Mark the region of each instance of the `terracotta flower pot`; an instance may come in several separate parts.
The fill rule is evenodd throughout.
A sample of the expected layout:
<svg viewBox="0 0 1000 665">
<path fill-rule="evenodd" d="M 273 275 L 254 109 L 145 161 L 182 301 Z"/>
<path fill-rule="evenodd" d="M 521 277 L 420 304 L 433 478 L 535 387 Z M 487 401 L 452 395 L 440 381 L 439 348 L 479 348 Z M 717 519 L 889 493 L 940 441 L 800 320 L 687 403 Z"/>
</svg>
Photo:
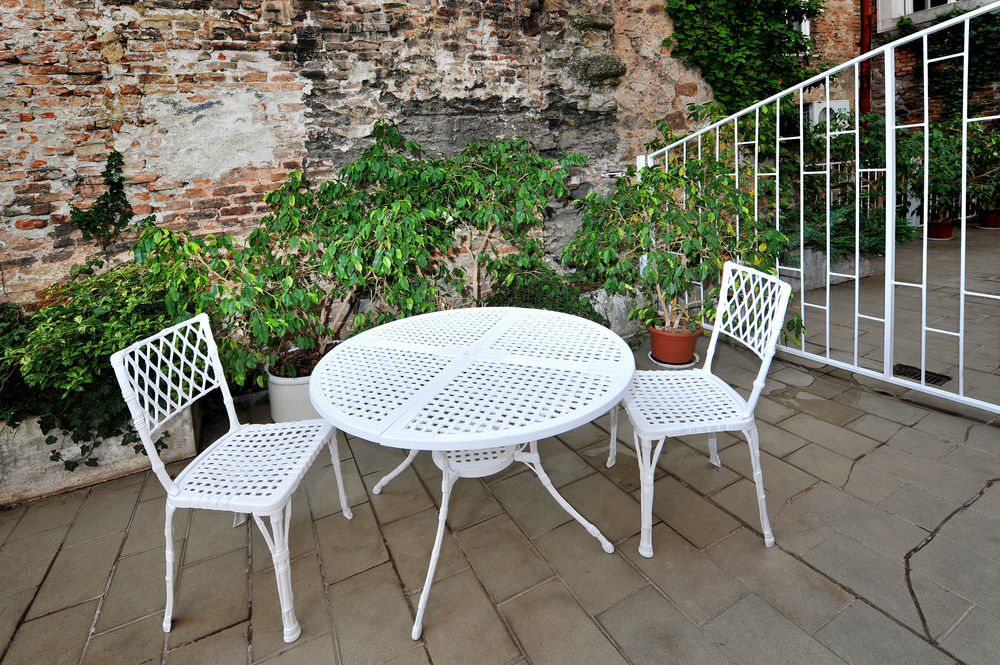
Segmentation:
<svg viewBox="0 0 1000 665">
<path fill-rule="evenodd" d="M 702 333 L 701 326 L 695 331 L 677 331 L 658 329 L 651 326 L 647 328 L 650 334 L 651 353 L 654 360 L 661 363 L 675 365 L 683 365 L 693 362 L 697 342 Z"/>
<path fill-rule="evenodd" d="M 932 221 L 927 224 L 927 237 L 931 239 L 945 240 L 953 238 L 953 226 L 950 220 L 948 221 Z"/>
<path fill-rule="evenodd" d="M 982 217 L 981 228 L 1000 229 L 1000 208 L 993 208 L 995 209 L 984 210 L 981 215 Z"/>
</svg>

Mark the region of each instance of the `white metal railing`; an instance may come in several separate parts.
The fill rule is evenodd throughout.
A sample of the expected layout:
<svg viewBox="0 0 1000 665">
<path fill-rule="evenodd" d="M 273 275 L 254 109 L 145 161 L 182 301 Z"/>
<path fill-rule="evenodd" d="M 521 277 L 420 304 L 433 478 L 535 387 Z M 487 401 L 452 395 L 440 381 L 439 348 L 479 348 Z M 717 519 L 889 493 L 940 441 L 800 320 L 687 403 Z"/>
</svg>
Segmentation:
<svg viewBox="0 0 1000 665">
<path fill-rule="evenodd" d="M 637 168 L 667 166 L 693 158 L 714 158 L 728 164 L 738 185 L 753 195 L 753 214 L 796 240 L 779 262 L 779 275 L 798 281 L 791 309 L 801 316 L 807 332 L 797 343 L 781 344 L 780 349 L 894 384 L 994 412 L 1000 412 L 1000 380 L 1000 302 L 1000 268 L 984 278 L 967 275 L 970 247 L 968 172 L 969 129 L 1000 131 L 1000 102 L 988 114 L 970 114 L 970 31 L 990 13 L 1000 13 L 1000 2 L 994 2 L 866 53 L 714 123 L 655 152 L 637 156 Z M 928 239 L 930 208 L 935 201 L 935 171 L 950 163 L 959 147 L 957 225 L 954 241 L 936 244 Z M 941 136 L 940 101 L 931 90 L 942 65 L 961 69 L 961 113 L 950 154 L 932 150 L 932 136 Z M 865 277 L 860 268 L 874 228 L 884 236 L 882 270 Z M 897 223 L 924 227 L 913 245 L 897 245 Z M 861 77 L 870 77 L 872 115 L 862 116 Z M 826 117 L 809 122 L 806 103 L 823 103 Z M 970 358 L 970 332 L 979 336 L 971 344 L 978 349 L 991 338 L 995 349 Z M 806 267 L 818 255 L 821 268 L 817 285 L 811 282 Z M 951 51 L 940 53 L 944 37 L 959 44 Z M 837 252 L 853 240 L 853 247 L 839 264 Z M 916 52 L 921 68 L 912 67 L 912 59 L 897 57 Z M 975 322 L 967 315 L 970 302 L 977 306 Z M 848 111 L 835 115 L 830 109 L 847 106 Z M 999 80 L 1000 65 L 991 64 Z"/>
</svg>

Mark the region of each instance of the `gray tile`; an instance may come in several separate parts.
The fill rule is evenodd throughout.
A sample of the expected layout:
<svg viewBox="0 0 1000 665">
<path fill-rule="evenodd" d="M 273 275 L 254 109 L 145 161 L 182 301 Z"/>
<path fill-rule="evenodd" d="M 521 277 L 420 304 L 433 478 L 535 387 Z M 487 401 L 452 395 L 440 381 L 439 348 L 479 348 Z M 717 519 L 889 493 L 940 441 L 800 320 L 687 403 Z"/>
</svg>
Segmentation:
<svg viewBox="0 0 1000 665">
<path fill-rule="evenodd" d="M 708 636 L 722 647 L 732 659 L 744 665 L 833 665 L 843 665 L 842 661 L 824 646 L 754 594 L 749 594 L 706 624 L 704 629 Z"/>
<path fill-rule="evenodd" d="M 501 602 L 551 577 L 553 573 L 551 569 L 513 522 L 504 514 L 457 533 L 456 537 L 466 557 L 492 598 L 497 602 Z"/>
<path fill-rule="evenodd" d="M 880 417 L 876 415 L 866 413 L 861 417 L 847 424 L 847 428 L 867 437 L 880 442 L 888 441 L 900 429 L 901 425 L 895 422 Z"/>
<path fill-rule="evenodd" d="M 903 556 L 927 537 L 927 531 L 916 526 L 909 522 L 825 484 L 820 484 L 793 500 L 794 504 L 838 532 L 850 536 L 892 559 L 902 561 Z"/>
<path fill-rule="evenodd" d="M 817 478 L 837 487 L 841 487 L 846 484 L 853 464 L 851 460 L 817 444 L 809 444 L 784 458 L 785 461 Z"/>
<path fill-rule="evenodd" d="M 977 478 L 984 484 L 988 481 L 1000 476 L 1000 455 L 993 454 L 968 445 L 961 445 L 956 447 L 940 459 L 941 463 Z"/>
<path fill-rule="evenodd" d="M 165 541 L 164 528 L 165 512 L 163 500 L 153 500 L 140 502 L 137 506 L 122 549 L 122 557 L 158 547 L 163 547 Z M 180 509 L 175 511 L 173 519 L 174 525 L 174 535 L 184 536 L 187 532 L 187 526 L 191 511 L 186 509 Z"/>
<path fill-rule="evenodd" d="M 327 587 L 334 629 L 340 647 L 340 659 L 342 663 L 380 663 L 413 650 L 410 634 L 413 619 L 399 581 L 389 564 L 383 564 Z M 432 594 L 429 602 L 434 603 Z"/>
<path fill-rule="evenodd" d="M 248 564 L 246 551 L 237 550 L 213 559 L 206 560 L 183 568 L 176 589 L 172 628 L 168 640 L 168 646 L 172 648 L 203 637 L 248 619 Z"/>
<path fill-rule="evenodd" d="M 760 458 L 763 482 L 768 500 L 777 503 L 781 503 L 817 483 L 817 478 L 769 454 L 762 452 Z M 742 444 L 720 452 L 720 459 L 725 467 L 732 469 L 751 482 L 753 477 L 749 448 L 748 444 Z"/>
<path fill-rule="evenodd" d="M 165 609 L 165 558 L 163 546 L 118 560 L 113 573 L 110 586 L 105 596 L 96 628 L 99 631 L 104 631 Z M 174 548 L 174 560 L 175 570 L 179 569 L 180 552 L 184 541 L 176 541 Z M 177 576 L 175 571 L 175 593 Z M 175 595 L 175 610 L 177 606 Z"/>
<path fill-rule="evenodd" d="M 362 477 L 376 473 L 384 475 L 393 469 L 407 457 L 408 451 L 380 445 L 356 438 L 349 438 L 349 446 Z"/>
<path fill-rule="evenodd" d="M 33 599 L 36 590 L 32 588 L 18 592 L 0 596 L 0 654 L 6 649 L 26 609 Z"/>
<path fill-rule="evenodd" d="M 968 419 L 937 412 L 931 412 L 913 427 L 918 430 L 932 434 L 940 438 L 949 440 L 958 443 L 964 443 L 968 434 L 973 425 Z"/>
<path fill-rule="evenodd" d="M 291 561 L 291 573 L 295 613 L 302 632 L 299 639 L 307 641 L 329 632 L 331 624 L 327 609 L 323 583 L 318 557 L 313 553 Z M 283 624 L 275 577 L 271 570 L 263 574 L 253 575 L 251 592 L 252 612 L 252 644 L 254 660 L 262 660 L 288 648 L 283 639 Z"/>
<path fill-rule="evenodd" d="M 113 533 L 96 539 L 88 541 L 74 547 L 64 548 L 60 551 L 47 574 L 43 583 L 26 617 L 32 619 L 47 613 L 75 605 L 86 600 L 96 598 L 104 593 L 123 538 L 123 533 Z"/>
<path fill-rule="evenodd" d="M 674 532 L 662 524 L 653 526 L 652 534 L 654 557 L 647 559 L 637 553 L 638 537 L 622 545 L 620 551 L 693 621 L 700 624 L 731 604 L 747 591 L 747 587 L 721 568 L 706 555 L 693 547 Z"/>
<path fill-rule="evenodd" d="M 859 389 L 851 389 L 835 397 L 836 401 L 871 413 L 904 425 L 914 425 L 928 414 L 927 410 L 912 405 L 897 399 L 872 392 Z"/>
<path fill-rule="evenodd" d="M 761 422 L 772 424 L 776 424 L 793 415 L 798 411 L 771 398 L 761 396 L 758 401 L 755 410 L 755 414 L 759 427 Z"/>
<path fill-rule="evenodd" d="M 600 622 L 616 641 L 632 665 L 730 665 L 734 663 L 672 604 L 652 587 L 647 586 L 599 616 Z"/>
<path fill-rule="evenodd" d="M 149 661 L 159 662 L 163 652 L 165 640 L 162 628 L 162 614 L 156 614 L 138 621 L 92 637 L 87 646 L 81 665 L 133 665 Z"/>
<path fill-rule="evenodd" d="M 826 397 L 820 396 L 809 390 L 801 390 L 797 391 L 790 391 L 774 397 L 775 400 L 799 412 L 811 414 L 822 420 L 837 426 L 842 426 L 864 415 L 863 411 L 854 408 L 831 400 Z"/>
<path fill-rule="evenodd" d="M 459 530 L 490 518 L 504 511 L 481 479 L 459 479 L 453 486 L 449 503 L 447 523 L 452 530 Z M 441 492 L 441 472 L 432 464 L 426 465 L 433 469 L 433 476 L 426 472 L 415 464 L 418 473 L 425 482 L 435 506 L 440 508 Z M 511 468 L 520 467 L 523 471 L 523 465 L 515 464 Z"/>
<path fill-rule="evenodd" d="M 62 529 L 64 534 L 75 517 L 87 495 L 89 489 L 84 489 L 58 495 L 33 502 L 29 504 L 23 515 L 9 536 L 7 542 L 52 529 Z"/>
<path fill-rule="evenodd" d="M 578 452 L 590 465 L 609 480 L 616 486 L 627 492 L 632 492 L 640 487 L 640 482 L 636 454 L 632 444 L 618 443 L 616 464 L 608 469 L 606 465 L 609 449 L 606 442 L 600 442 Z M 658 479 L 665 475 L 665 471 L 658 466 L 654 472 L 654 478 Z"/>
<path fill-rule="evenodd" d="M 887 441 L 889 445 L 912 454 L 934 460 L 939 459 L 957 447 L 957 443 L 942 438 L 938 435 L 920 431 L 913 428 L 903 427 Z"/>
<path fill-rule="evenodd" d="M 858 600 L 815 633 L 815 637 L 851 665 L 886 665 L 894 663 L 910 665 L 947 665 L 956 662 L 862 601 Z"/>
<path fill-rule="evenodd" d="M 735 483 L 712 495 L 711 500 L 733 515 L 742 525 L 763 536 L 755 485 L 746 479 L 741 479 Z M 768 514 L 772 524 L 772 532 L 774 517 L 783 507 L 780 496 L 776 497 L 767 484 L 765 478 L 765 493 L 767 497 Z"/>
<path fill-rule="evenodd" d="M 845 536 L 836 534 L 805 553 L 804 560 L 839 583 L 854 590 L 868 602 L 915 630 L 921 631 L 921 624 L 907 586 L 902 562 L 892 560 Z M 938 636 L 953 625 L 971 606 L 970 602 L 918 574 L 912 576 L 914 588 L 933 635 Z"/>
<path fill-rule="evenodd" d="M 577 428 L 558 435 L 560 440 L 574 450 L 578 450 L 600 441 L 609 441 L 609 436 L 607 432 L 594 424 L 588 423 Z M 627 425 L 627 417 L 622 410 L 619 415 L 619 434 L 621 434 L 623 425 Z M 603 423 L 607 419 L 606 415 L 601 422 Z"/>
<path fill-rule="evenodd" d="M 96 486 L 88 496 L 67 534 L 64 546 L 71 546 L 115 532 L 124 532 L 129 525 L 133 510 L 138 502 L 139 491 L 142 486 L 134 483 L 123 487 L 113 486 Z"/>
<path fill-rule="evenodd" d="M 1000 485 L 994 484 L 985 490 L 970 506 L 971 509 L 977 512 L 993 518 L 1000 518 Z"/>
<path fill-rule="evenodd" d="M 906 484 L 901 480 L 886 472 L 883 464 L 873 463 L 869 456 L 857 461 L 852 468 L 848 481 L 842 488 L 848 493 L 867 502 L 876 504 L 886 499 Z"/>
<path fill-rule="evenodd" d="M 21 517 L 25 511 L 25 507 L 22 506 L 14 508 L 0 508 L 0 548 L 4 542 L 16 526 Z"/>
<path fill-rule="evenodd" d="M 758 419 L 757 423 L 760 449 L 778 458 L 782 458 L 808 444 L 806 440 L 779 427 L 771 425 Z"/>
<path fill-rule="evenodd" d="M 995 423 L 990 425 L 982 424 L 975 425 L 970 428 L 967 437 L 966 442 L 970 445 L 995 454 L 1000 454 L 1000 425 Z"/>
<path fill-rule="evenodd" d="M 301 486 L 308 496 L 310 513 L 313 519 L 342 512 L 335 473 L 332 464 L 320 464 L 330 458 L 321 450 L 320 457 L 312 466 L 303 479 Z M 340 464 L 349 507 L 368 501 L 368 494 L 352 457 Z"/>
<path fill-rule="evenodd" d="M 528 471 L 506 478 L 490 486 L 491 491 L 509 515 L 530 539 L 535 537 L 573 519 L 549 494 L 534 473 Z"/>
<path fill-rule="evenodd" d="M 861 461 L 872 470 L 898 481 L 915 485 L 947 499 L 956 499 L 963 502 L 975 495 L 982 489 L 983 483 L 981 479 L 942 463 L 937 462 L 887 446 L 878 449 Z"/>
<path fill-rule="evenodd" d="M 834 530 L 819 518 L 804 511 L 795 504 L 786 504 L 779 509 L 771 511 L 771 521 L 776 543 L 783 550 L 801 557 L 806 552 L 834 535 Z M 745 491 L 747 495 L 746 501 L 751 502 L 753 488 L 748 482 Z"/>
<path fill-rule="evenodd" d="M 593 545 L 593 538 L 574 523 L 568 523 L 536 539 L 535 543 L 546 560 L 554 567 L 565 584 L 589 613 L 597 614 L 646 585 L 645 579 L 618 554 L 609 555 Z"/>
<path fill-rule="evenodd" d="M 676 479 L 668 477 L 654 483 L 653 509 L 654 519 L 659 518 L 698 547 L 703 548 L 721 539 L 739 527 L 739 522 L 705 499 L 679 483 Z M 634 520 L 640 520 L 637 513 Z"/>
<path fill-rule="evenodd" d="M 183 566 L 236 550 L 246 550 L 248 543 L 248 530 L 253 521 L 250 517 L 241 525 L 233 527 L 234 513 L 208 510 L 192 510 Z"/>
<path fill-rule="evenodd" d="M 509 634 L 495 607 L 471 571 L 467 570 L 454 576 L 434 583 L 423 621 L 423 637 L 434 664 L 451 663 L 457 665 L 474 661 L 478 665 L 505 665 L 520 656 L 520 652 Z M 415 609 L 418 596 L 411 596 L 411 601 Z"/>
<path fill-rule="evenodd" d="M 604 665 L 628 665 L 614 645 L 557 580 L 552 580 L 533 589 L 504 604 L 500 608 L 525 652 L 528 660 L 534 665 L 578 665 L 582 663 L 600 663 Z"/>
<path fill-rule="evenodd" d="M 550 438 L 538 442 L 537 446 L 542 466 L 555 487 L 559 488 L 593 473 L 593 468 L 572 449 L 555 438 Z"/>
<path fill-rule="evenodd" d="M 600 530 L 607 539 L 613 543 L 618 542 L 639 532 L 639 504 L 629 494 L 617 487 L 603 475 L 595 473 L 560 489 L 560 493 L 566 501 L 584 517 Z M 599 543 L 594 539 L 594 547 L 600 549 Z"/>
<path fill-rule="evenodd" d="M 807 632 L 811 633 L 850 603 L 854 598 L 829 580 L 778 547 L 763 547 L 759 537 L 744 529 L 706 550 L 706 554 L 717 564 Z"/>
<path fill-rule="evenodd" d="M 927 530 L 932 530 L 960 504 L 953 501 L 949 501 L 915 486 L 907 484 L 879 503 L 879 506 Z"/>
<path fill-rule="evenodd" d="M 879 442 L 842 427 L 826 422 L 806 413 L 801 413 L 782 422 L 780 427 L 805 439 L 821 445 L 850 459 L 856 459 L 869 452 L 878 446 Z"/>
<path fill-rule="evenodd" d="M 425 647 L 418 642 L 415 647 L 403 653 L 384 661 L 383 665 L 431 665 Z M 523 661 L 518 661 L 518 665 L 524 665 Z"/>
<path fill-rule="evenodd" d="M 366 503 L 358 506 L 353 512 L 353 519 L 347 521 L 341 514 L 334 514 L 315 521 L 320 553 L 326 582 L 331 583 L 345 579 L 355 574 L 374 567 L 389 560 L 388 553 L 370 505 Z"/>
<path fill-rule="evenodd" d="M 670 473 L 703 494 L 709 494 L 734 482 L 739 476 L 734 472 L 724 467 L 716 467 L 709 462 L 707 440 L 702 441 L 702 450 L 694 449 L 676 439 L 667 439 L 658 461 L 658 467 Z"/>
<path fill-rule="evenodd" d="M 404 589 L 408 594 L 419 590 L 423 587 L 438 525 L 438 510 L 428 509 L 383 527 L 383 534 Z M 451 576 L 468 567 L 468 563 L 461 553 L 451 532 L 446 529 L 443 538 L 440 554 L 435 573 L 436 580 Z"/>
<path fill-rule="evenodd" d="M 434 506 L 429 495 L 411 465 L 381 490 L 380 494 L 371 496 L 371 502 L 380 523 L 385 524 Z M 372 488 L 385 475 L 381 471 L 362 477 L 370 494 Z"/>
<path fill-rule="evenodd" d="M 299 639 L 287 650 L 275 656 L 259 662 L 263 665 L 300 665 L 308 663 L 310 665 L 336 665 L 337 661 L 333 641 L 330 635 L 326 634 L 315 639 L 309 640 Z"/>
<path fill-rule="evenodd" d="M 249 623 L 242 623 L 168 652 L 166 660 L 166 665 L 246 665 L 248 661 Z"/>
<path fill-rule="evenodd" d="M 995 665 L 1000 648 L 1000 619 L 978 607 L 974 607 L 951 632 L 941 640 L 942 646 L 960 658 L 969 665 Z"/>
<path fill-rule="evenodd" d="M 5 595 L 35 588 L 41 584 L 52 561 L 58 551 L 65 532 L 62 528 L 34 533 L 15 540 L 8 540 L 0 550 L 0 587 Z"/>
<path fill-rule="evenodd" d="M 970 600 L 996 615 L 1000 615 L 1000 570 L 995 561 L 986 558 L 977 546 L 984 540 L 978 537 L 972 542 L 964 542 L 960 544 L 938 536 L 910 558 L 911 566 L 914 572 L 963 597 Z M 992 554 L 996 556 L 996 545 L 992 544 Z"/>
<path fill-rule="evenodd" d="M 87 640 L 97 607 L 98 601 L 93 601 L 73 607 L 24 623 L 18 628 L 3 660 L 4 665 L 76 665 Z"/>
</svg>

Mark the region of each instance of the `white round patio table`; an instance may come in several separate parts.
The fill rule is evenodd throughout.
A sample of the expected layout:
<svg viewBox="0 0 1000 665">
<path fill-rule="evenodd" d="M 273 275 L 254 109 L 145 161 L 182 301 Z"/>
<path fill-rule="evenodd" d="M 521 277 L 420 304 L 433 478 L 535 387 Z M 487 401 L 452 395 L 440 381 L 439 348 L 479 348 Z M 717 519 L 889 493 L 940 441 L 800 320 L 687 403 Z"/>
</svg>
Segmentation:
<svg viewBox="0 0 1000 665">
<path fill-rule="evenodd" d="M 372 489 L 375 494 L 410 463 L 418 450 L 432 451 L 434 462 L 442 471 L 442 497 L 437 534 L 412 633 L 413 640 L 418 638 L 445 527 L 451 488 L 458 477 L 481 477 L 498 472 L 517 460 L 531 467 L 554 499 L 611 553 L 614 547 L 559 494 L 540 465 L 536 441 L 573 429 L 600 416 L 621 400 L 635 372 L 634 358 L 626 342 L 607 328 L 579 317 L 543 310 L 512 308 L 471 308 L 436 312 L 394 321 L 359 334 L 333 348 L 319 363 L 310 378 L 310 401 L 322 417 L 342 431 L 378 444 L 411 450 L 406 459 Z"/>
</svg>

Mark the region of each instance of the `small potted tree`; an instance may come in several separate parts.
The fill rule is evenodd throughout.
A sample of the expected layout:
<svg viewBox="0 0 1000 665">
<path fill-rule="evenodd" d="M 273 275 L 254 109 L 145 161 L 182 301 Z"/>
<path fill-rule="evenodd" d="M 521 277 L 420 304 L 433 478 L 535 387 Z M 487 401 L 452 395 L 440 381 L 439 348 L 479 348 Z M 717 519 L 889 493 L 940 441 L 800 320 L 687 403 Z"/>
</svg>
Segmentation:
<svg viewBox="0 0 1000 665">
<path fill-rule="evenodd" d="M 645 168 L 637 176 L 633 171 L 618 179 L 615 190 L 609 197 L 591 191 L 581 203 L 584 211 L 581 226 L 564 253 L 564 260 L 575 266 L 583 279 L 602 282 L 608 293 L 631 295 L 635 306 L 629 316 L 644 323 L 650 332 L 653 359 L 666 364 L 687 364 L 693 360 L 695 344 L 701 332 L 701 317 L 711 318 L 714 313 L 712 295 L 718 284 L 723 264 L 730 259 L 765 269 L 773 266 L 786 241 L 784 235 L 754 217 L 747 194 L 740 191 L 724 165 L 712 160 L 689 160 L 684 164 L 663 168 Z"/>
</svg>

